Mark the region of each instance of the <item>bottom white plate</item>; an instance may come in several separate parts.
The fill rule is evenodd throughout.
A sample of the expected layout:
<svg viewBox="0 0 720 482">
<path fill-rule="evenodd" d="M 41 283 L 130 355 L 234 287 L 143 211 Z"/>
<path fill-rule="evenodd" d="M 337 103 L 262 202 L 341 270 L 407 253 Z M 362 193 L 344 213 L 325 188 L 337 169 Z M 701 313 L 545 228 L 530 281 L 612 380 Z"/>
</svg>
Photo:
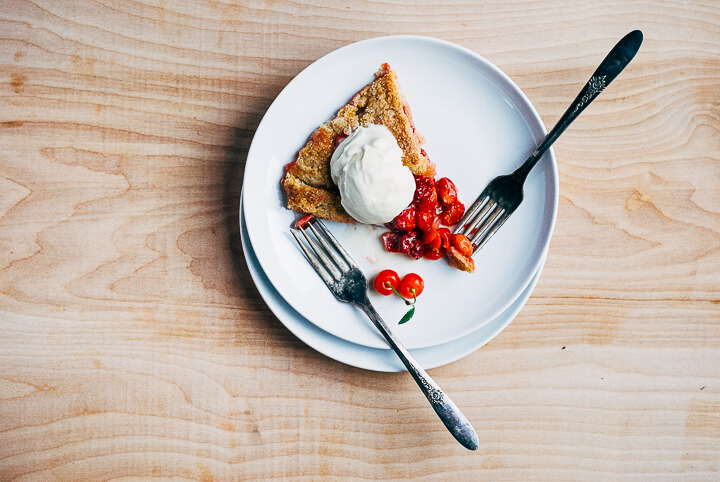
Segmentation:
<svg viewBox="0 0 720 482">
<path fill-rule="evenodd" d="M 250 274 L 260 294 L 270 309 L 289 331 L 310 347 L 331 358 L 349 365 L 369 370 L 384 372 L 394 372 L 405 371 L 405 368 L 392 350 L 373 348 L 352 343 L 327 333 L 303 317 L 288 304 L 272 285 L 260 266 L 250 243 L 244 220 L 242 200 L 240 206 L 240 226 L 242 245 Z M 460 339 L 431 347 L 409 350 L 420 364 L 426 369 L 445 365 L 468 355 L 492 340 L 510 323 L 525 304 L 537 283 L 545 263 L 545 256 L 530 283 L 510 307 L 484 326 Z"/>
</svg>

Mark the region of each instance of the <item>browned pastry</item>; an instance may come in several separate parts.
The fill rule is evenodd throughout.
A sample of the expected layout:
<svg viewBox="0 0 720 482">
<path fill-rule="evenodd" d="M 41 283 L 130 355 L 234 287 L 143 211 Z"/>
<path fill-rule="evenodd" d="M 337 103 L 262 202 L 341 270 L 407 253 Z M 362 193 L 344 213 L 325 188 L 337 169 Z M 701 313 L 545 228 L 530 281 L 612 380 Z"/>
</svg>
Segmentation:
<svg viewBox="0 0 720 482">
<path fill-rule="evenodd" d="M 474 260 L 470 257 L 464 255 L 457 250 L 454 246 L 449 246 L 445 252 L 447 257 L 449 261 L 450 266 L 459 270 L 464 271 L 471 273 L 474 272 L 475 268 Z"/>
<path fill-rule="evenodd" d="M 320 126 L 312 133 L 306 145 L 300 150 L 296 161 L 289 164 L 282 179 L 282 184 L 288 199 L 288 209 L 303 213 L 309 213 L 328 220 L 350 223 L 356 221 L 342 208 L 339 192 L 330 175 L 330 160 L 338 142 L 339 136 L 348 134 L 359 125 L 378 124 L 385 125 L 393 134 L 403 152 L 402 162 L 416 175 L 425 176 L 434 175 L 434 167 L 421 147 L 422 137 L 415 132 L 410 110 L 400 90 L 396 74 L 390 68 L 388 64 L 383 64 L 374 81 L 369 84 L 354 96 L 350 102 L 341 108 L 333 118 Z"/>
</svg>

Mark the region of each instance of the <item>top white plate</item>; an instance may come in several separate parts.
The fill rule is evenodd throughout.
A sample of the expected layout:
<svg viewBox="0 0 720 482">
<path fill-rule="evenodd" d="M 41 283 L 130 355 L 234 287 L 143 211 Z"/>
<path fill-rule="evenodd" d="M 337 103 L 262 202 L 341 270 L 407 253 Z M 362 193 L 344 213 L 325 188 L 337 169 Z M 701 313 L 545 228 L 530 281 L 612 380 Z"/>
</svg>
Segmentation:
<svg viewBox="0 0 720 482">
<path fill-rule="evenodd" d="M 259 125 L 248 154 L 243 185 L 247 231 L 258 259 L 270 282 L 294 309 L 325 331 L 350 342 L 376 348 L 387 348 L 385 341 L 359 310 L 336 301 L 304 258 L 288 231 L 297 215 L 285 208 L 285 197 L 279 182 L 285 163 L 292 162 L 312 131 L 331 116 L 371 79 L 384 61 L 396 71 L 413 114 L 416 127 L 426 138 L 425 150 L 437 166 L 438 177 L 447 176 L 456 183 L 460 198 L 468 207 L 490 180 L 517 167 L 542 139 L 546 130 L 531 103 L 505 74 L 477 54 L 448 42 L 425 37 L 393 36 L 367 40 L 343 47 L 318 60 L 295 77 L 276 98 Z M 454 340 L 476 330 L 506 310 L 525 289 L 545 257 L 554 225 L 558 201 L 558 178 L 554 155 L 550 150 L 530 174 L 525 186 L 525 201 L 494 237 L 475 257 L 476 273 L 468 274 L 452 269 L 444 261 L 412 260 L 406 256 L 384 252 L 378 237 L 385 229 L 370 226 L 327 223 L 331 230 L 357 262 L 369 279 L 382 269 L 394 269 L 402 275 L 415 271 L 425 279 L 425 290 L 418 301 L 415 317 L 405 325 L 395 325 L 407 308 L 395 297 L 382 297 L 372 292 L 369 296 L 382 316 L 391 324 L 405 345 L 411 349 L 433 346 Z"/>
</svg>

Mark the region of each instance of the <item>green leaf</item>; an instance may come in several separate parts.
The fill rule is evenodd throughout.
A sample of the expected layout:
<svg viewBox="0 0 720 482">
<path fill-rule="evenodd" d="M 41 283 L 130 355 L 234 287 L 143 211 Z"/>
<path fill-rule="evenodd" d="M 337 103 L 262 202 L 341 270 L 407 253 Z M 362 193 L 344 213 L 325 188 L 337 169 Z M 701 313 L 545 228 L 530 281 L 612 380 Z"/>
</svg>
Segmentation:
<svg viewBox="0 0 720 482">
<path fill-rule="evenodd" d="M 413 317 L 415 310 L 415 306 L 413 306 L 402 318 L 398 324 L 403 324 L 407 322 Z"/>
</svg>

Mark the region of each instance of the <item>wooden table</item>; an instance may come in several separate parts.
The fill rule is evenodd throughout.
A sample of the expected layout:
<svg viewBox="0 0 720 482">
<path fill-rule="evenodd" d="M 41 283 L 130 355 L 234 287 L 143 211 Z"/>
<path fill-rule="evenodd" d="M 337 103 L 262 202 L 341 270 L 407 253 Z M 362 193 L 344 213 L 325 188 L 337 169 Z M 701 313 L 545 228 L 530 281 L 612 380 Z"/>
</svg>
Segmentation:
<svg viewBox="0 0 720 482">
<path fill-rule="evenodd" d="M 426 480 L 573 479 L 720 479 L 720 4 L 711 1 L 523 2 L 458 2 L 453 4 L 369 2 L 324 6 L 325 2 L 110 0 L 80 2 L 5 0 L 0 11 L 0 480 L 168 479 L 215 480 L 287 478 L 291 480 L 421 478 Z M 634 27 L 644 30 L 646 40 L 636 60 L 556 144 L 562 190 L 557 225 L 542 278 L 524 310 L 498 338 L 472 355 L 431 372 L 479 430 L 480 450 L 471 454 L 453 441 L 406 374 L 377 374 L 336 363 L 299 342 L 268 310 L 251 280 L 240 248 L 237 210 L 247 149 L 263 113 L 290 79 L 317 58 L 350 42 L 386 34 L 423 34 L 450 40 L 480 53 L 503 69 L 528 95 L 547 125 L 552 125 L 615 41 Z"/>
</svg>

